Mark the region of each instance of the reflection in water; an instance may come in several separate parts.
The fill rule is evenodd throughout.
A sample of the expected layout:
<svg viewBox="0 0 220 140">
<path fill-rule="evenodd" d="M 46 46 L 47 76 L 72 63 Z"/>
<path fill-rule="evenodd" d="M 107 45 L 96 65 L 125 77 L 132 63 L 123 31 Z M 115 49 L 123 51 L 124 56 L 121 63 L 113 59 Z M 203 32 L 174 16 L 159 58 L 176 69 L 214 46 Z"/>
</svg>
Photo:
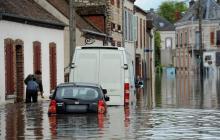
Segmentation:
<svg viewBox="0 0 220 140">
<path fill-rule="evenodd" d="M 68 139 L 123 139 L 203 139 L 220 139 L 220 111 L 218 110 L 220 106 L 220 89 L 218 85 L 220 84 L 219 78 L 216 77 L 206 76 L 202 82 L 198 76 L 177 75 L 176 77 L 168 77 L 164 74 L 156 77 L 155 86 L 155 90 L 151 88 L 154 84 L 147 80 L 143 89 L 137 89 L 137 106 L 112 106 L 108 107 L 108 111 L 106 115 L 100 114 L 84 114 L 62 115 L 57 115 L 49 117 L 47 115 L 49 101 L 44 101 L 34 104 L 9 104 L 5 106 L 0 106 L 0 121 L 1 119 L 0 139 L 7 139 L 12 140 L 21 139 Z"/>
<path fill-rule="evenodd" d="M 24 113 L 23 115 L 24 110 L 22 109 L 24 109 L 21 104 L 17 104 L 22 108 L 14 108 L 16 107 L 11 108 L 10 105 L 6 105 L 6 115 L 5 120 L 6 118 L 6 124 L 7 124 L 5 129 L 6 129 L 5 139 L 19 139 L 23 140 L 24 138 L 25 137 L 18 135 L 20 134 L 24 134 L 24 123 L 22 122 L 24 119 Z"/>
<path fill-rule="evenodd" d="M 219 79 L 215 77 L 217 76 L 204 77 L 204 80 L 202 81 L 199 76 L 183 75 L 177 75 L 176 78 L 171 78 L 167 77 L 165 73 L 162 76 L 158 77 L 156 84 L 156 99 L 157 107 L 168 108 L 172 107 L 171 108 L 175 107 L 180 108 L 186 108 L 213 109 L 218 108 L 219 104 L 219 101 L 218 96 L 220 92 L 219 88 L 218 87 Z"/>
</svg>

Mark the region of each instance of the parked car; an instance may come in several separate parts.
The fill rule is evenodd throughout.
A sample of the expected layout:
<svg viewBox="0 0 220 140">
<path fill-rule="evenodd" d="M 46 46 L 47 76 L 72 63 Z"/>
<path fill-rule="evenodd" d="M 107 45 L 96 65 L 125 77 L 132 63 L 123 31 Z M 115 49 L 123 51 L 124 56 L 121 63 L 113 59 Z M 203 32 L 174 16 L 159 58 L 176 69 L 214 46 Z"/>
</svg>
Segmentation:
<svg viewBox="0 0 220 140">
<path fill-rule="evenodd" d="M 108 95 L 111 100 L 106 104 L 111 105 L 120 105 L 135 104 L 136 102 L 135 86 L 134 77 L 134 68 L 131 55 L 123 47 L 101 46 L 77 46 L 74 55 L 70 72 L 70 82 L 88 82 L 102 85 L 102 87 L 108 90 Z"/>
<path fill-rule="evenodd" d="M 50 97 L 51 101 L 49 106 L 48 113 L 49 115 L 53 114 L 74 113 L 84 113 L 89 112 L 106 113 L 107 109 L 107 107 L 106 102 L 109 101 L 109 97 L 105 94 L 107 94 L 107 90 L 103 89 L 100 85 L 87 83 L 63 83 L 59 85 L 58 85 L 55 90 L 53 94 Z"/>
</svg>

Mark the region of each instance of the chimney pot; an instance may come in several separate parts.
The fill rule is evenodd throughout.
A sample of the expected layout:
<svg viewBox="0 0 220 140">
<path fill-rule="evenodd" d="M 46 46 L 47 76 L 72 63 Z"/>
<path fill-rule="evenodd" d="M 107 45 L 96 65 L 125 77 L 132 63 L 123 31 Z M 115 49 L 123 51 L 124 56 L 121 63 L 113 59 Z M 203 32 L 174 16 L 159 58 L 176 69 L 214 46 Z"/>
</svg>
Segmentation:
<svg viewBox="0 0 220 140">
<path fill-rule="evenodd" d="M 193 0 L 191 0 L 189 3 L 189 7 L 192 7 L 194 5 L 195 1 Z"/>
</svg>

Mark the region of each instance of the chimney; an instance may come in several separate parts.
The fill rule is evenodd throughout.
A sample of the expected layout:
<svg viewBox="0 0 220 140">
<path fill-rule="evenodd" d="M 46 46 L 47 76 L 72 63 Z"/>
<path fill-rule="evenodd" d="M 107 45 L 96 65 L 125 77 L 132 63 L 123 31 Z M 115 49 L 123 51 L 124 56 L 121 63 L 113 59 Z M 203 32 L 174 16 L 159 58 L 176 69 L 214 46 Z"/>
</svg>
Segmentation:
<svg viewBox="0 0 220 140">
<path fill-rule="evenodd" d="M 150 8 L 150 12 L 154 12 L 154 9 L 152 8 Z"/>
<path fill-rule="evenodd" d="M 192 7 L 194 5 L 195 1 L 193 0 L 191 0 L 189 3 L 189 7 Z M 219 1 L 220 1 L 220 0 L 217 0 Z"/>
<path fill-rule="evenodd" d="M 181 19 L 181 13 L 178 11 L 176 11 L 175 14 L 175 21 L 177 21 Z"/>
</svg>

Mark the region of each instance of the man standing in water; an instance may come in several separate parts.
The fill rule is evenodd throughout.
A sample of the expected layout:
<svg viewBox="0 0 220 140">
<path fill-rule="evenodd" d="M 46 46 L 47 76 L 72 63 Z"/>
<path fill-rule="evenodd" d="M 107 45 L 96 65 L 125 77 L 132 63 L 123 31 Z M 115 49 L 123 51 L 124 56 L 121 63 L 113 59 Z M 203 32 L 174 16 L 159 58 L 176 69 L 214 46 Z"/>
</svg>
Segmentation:
<svg viewBox="0 0 220 140">
<path fill-rule="evenodd" d="M 35 71 L 36 82 L 38 83 L 39 87 L 39 91 L 42 99 L 43 98 L 44 98 L 43 94 L 44 90 L 43 92 L 42 78 L 41 74 L 42 74 L 40 70 L 36 70 L 38 71 Z"/>
</svg>

